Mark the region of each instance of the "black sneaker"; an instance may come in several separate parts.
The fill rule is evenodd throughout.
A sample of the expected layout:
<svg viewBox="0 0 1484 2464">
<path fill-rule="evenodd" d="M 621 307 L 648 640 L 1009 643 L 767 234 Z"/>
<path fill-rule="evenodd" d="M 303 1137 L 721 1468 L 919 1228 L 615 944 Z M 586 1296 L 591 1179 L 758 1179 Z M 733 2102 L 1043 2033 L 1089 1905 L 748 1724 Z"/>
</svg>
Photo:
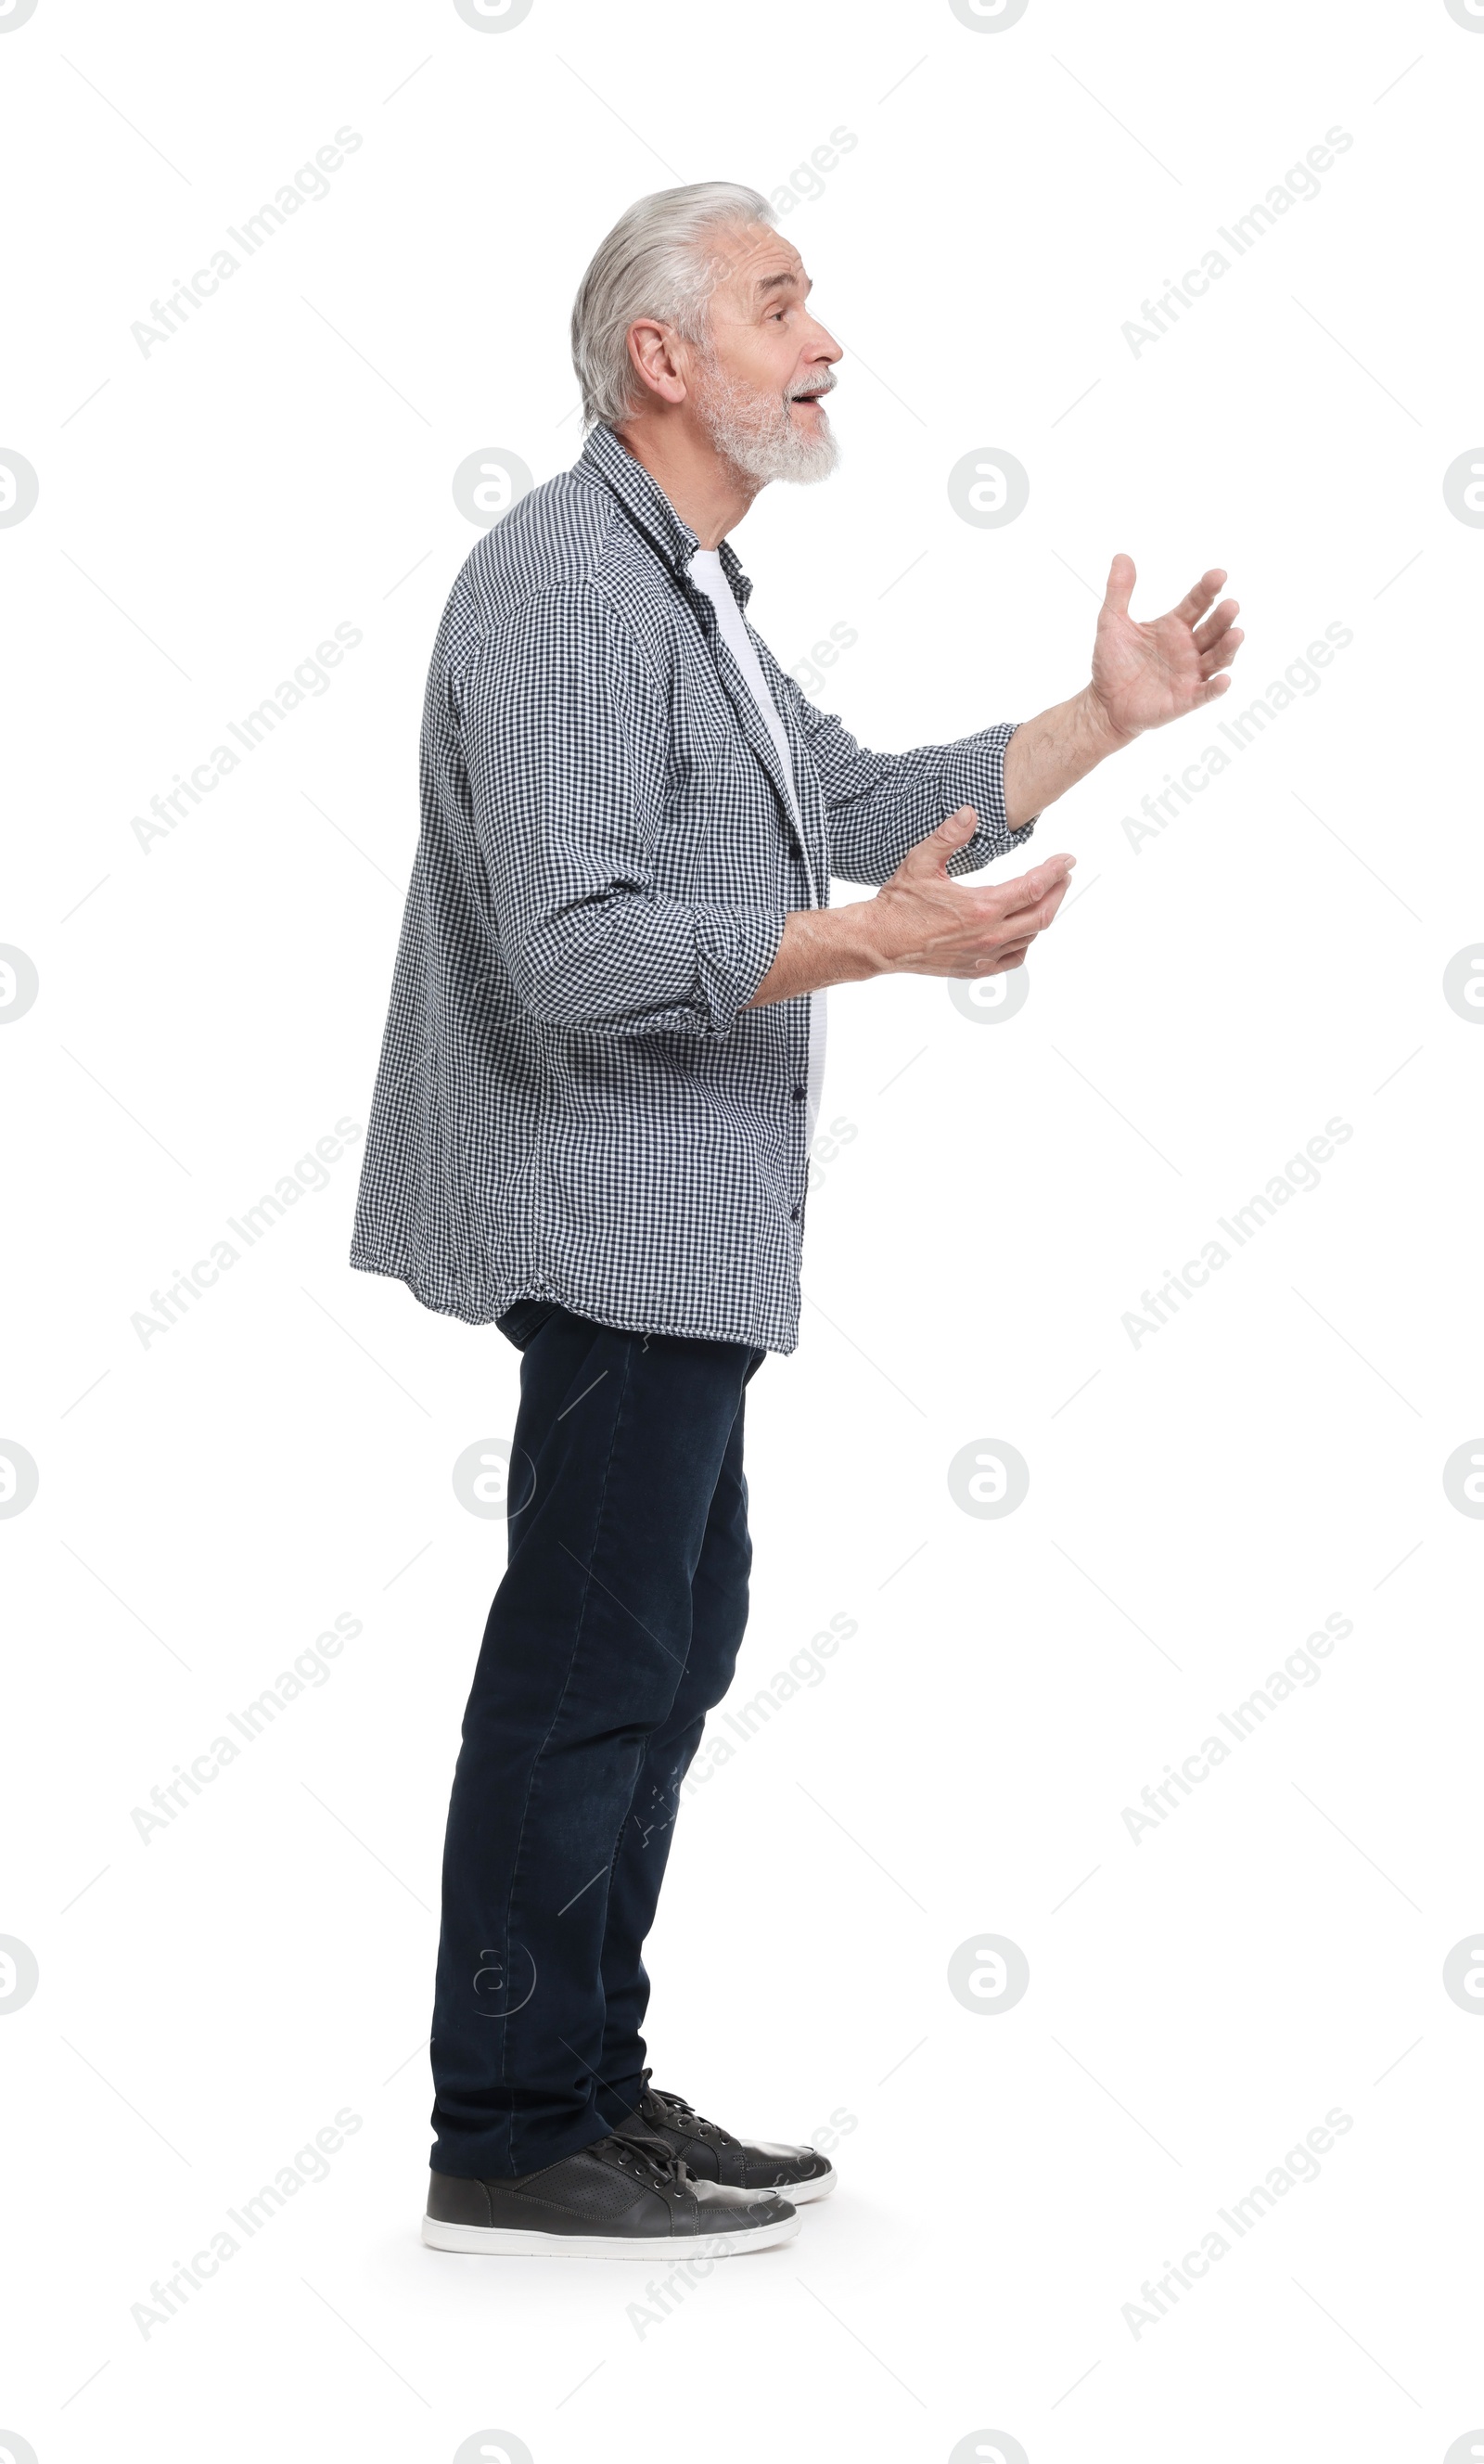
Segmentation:
<svg viewBox="0 0 1484 2464">
<path fill-rule="evenodd" d="M 800 2222 L 794 2206 L 779 2196 L 694 2177 L 666 2141 L 627 2125 L 573 2155 L 515 2178 L 482 2180 L 431 2173 L 422 2240 L 433 2249 L 474 2254 L 587 2257 L 720 2257 L 785 2243 L 797 2236 Z"/>
<path fill-rule="evenodd" d="M 826 2197 L 837 2188 L 838 2173 L 827 2158 L 809 2146 L 740 2139 L 699 2116 L 684 2099 L 652 2088 L 648 2070 L 641 2074 L 645 2086 L 638 2105 L 620 2127 L 636 2126 L 662 2142 L 680 2158 L 696 2181 L 734 2188 L 749 2193 L 775 2190 L 796 2207 Z"/>
</svg>

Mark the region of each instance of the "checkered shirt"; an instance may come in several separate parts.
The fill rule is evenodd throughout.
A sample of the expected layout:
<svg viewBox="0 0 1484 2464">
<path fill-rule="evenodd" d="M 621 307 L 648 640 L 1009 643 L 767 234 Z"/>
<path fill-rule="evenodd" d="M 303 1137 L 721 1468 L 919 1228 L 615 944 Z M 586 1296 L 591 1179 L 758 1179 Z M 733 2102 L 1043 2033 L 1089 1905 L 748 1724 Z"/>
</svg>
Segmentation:
<svg viewBox="0 0 1484 2464">
<path fill-rule="evenodd" d="M 428 1309 L 485 1324 L 529 1295 L 613 1327 L 794 1350 L 807 1175 L 808 997 L 746 1008 L 776 955 L 789 911 L 827 901 L 831 875 L 876 886 L 958 804 L 973 804 L 981 825 L 949 869 L 976 869 L 1030 834 L 1007 826 L 1002 760 L 1012 725 L 894 756 L 867 752 L 753 641 L 792 752 L 797 820 L 766 726 L 688 565 L 698 539 L 609 428 L 597 428 L 573 470 L 533 490 L 480 539 L 456 580 L 436 638 L 426 696 L 421 753 L 421 831 L 404 917 L 360 1183 L 351 1265 L 404 1280 Z M 753 587 L 725 541 L 721 561 L 743 609 Z"/>
</svg>

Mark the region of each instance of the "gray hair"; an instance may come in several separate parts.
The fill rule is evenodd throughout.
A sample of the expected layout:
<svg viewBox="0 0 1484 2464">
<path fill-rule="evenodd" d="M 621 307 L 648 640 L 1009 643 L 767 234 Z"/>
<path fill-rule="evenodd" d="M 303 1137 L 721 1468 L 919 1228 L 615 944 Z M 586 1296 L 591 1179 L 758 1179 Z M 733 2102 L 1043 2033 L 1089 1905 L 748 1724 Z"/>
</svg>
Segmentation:
<svg viewBox="0 0 1484 2464">
<path fill-rule="evenodd" d="M 768 200 L 751 187 L 728 182 L 706 182 L 650 193 L 630 207 L 600 245 L 581 281 L 572 314 L 572 350 L 586 427 L 621 421 L 635 405 L 636 382 L 627 345 L 628 329 L 638 319 L 651 317 L 670 325 L 686 340 L 704 343 L 708 334 L 707 305 L 726 268 L 702 246 L 707 234 L 726 227 L 776 223 Z"/>
</svg>

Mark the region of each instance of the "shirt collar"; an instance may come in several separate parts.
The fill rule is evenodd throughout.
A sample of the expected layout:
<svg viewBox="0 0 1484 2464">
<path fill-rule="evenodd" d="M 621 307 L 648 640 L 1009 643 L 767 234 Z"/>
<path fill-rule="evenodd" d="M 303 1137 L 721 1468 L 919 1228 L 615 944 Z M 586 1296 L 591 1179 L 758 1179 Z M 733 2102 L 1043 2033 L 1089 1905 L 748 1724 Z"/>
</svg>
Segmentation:
<svg viewBox="0 0 1484 2464">
<path fill-rule="evenodd" d="M 578 468 L 608 488 L 675 577 L 690 585 L 688 568 L 700 542 L 645 467 L 625 448 L 608 424 L 600 424 L 588 434 Z M 745 607 L 753 586 L 729 540 L 723 539 L 719 550 L 720 563 L 740 605 Z"/>
</svg>

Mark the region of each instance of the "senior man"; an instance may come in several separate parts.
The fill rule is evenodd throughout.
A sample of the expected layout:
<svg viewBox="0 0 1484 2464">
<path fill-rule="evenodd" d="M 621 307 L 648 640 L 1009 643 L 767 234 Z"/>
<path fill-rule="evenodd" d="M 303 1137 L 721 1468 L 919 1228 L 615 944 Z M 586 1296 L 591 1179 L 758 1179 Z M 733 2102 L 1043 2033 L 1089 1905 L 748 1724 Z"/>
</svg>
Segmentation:
<svg viewBox="0 0 1484 2464">
<path fill-rule="evenodd" d="M 646 196 L 604 238 L 579 288 L 571 329 L 588 436 L 575 468 L 533 491 L 480 541 L 454 583 L 431 659 L 422 739 L 422 819 L 363 1162 L 352 1264 L 403 1279 L 426 1307 L 501 1331 L 523 1352 L 508 1495 L 509 1563 L 488 1616 L 451 1789 L 432 2040 L 435 2140 L 424 2237 L 438 2249 L 718 2256 L 786 2241 L 836 2175 L 814 2149 L 736 2137 L 651 2084 L 642 2030 L 649 1991 L 641 1952 L 653 1920 L 685 1771 L 732 1674 L 748 1603 L 744 1390 L 767 1353 L 796 1347 L 809 1152 L 818 1104 L 826 987 L 900 972 L 971 979 L 1016 967 L 1060 906 L 1074 859 L 1058 854 L 1007 882 L 961 881 L 1021 844 L 1042 809 L 1130 737 L 1214 699 L 1241 637 L 1214 569 L 1157 623 L 1131 619 L 1132 562 L 1114 558 L 1086 688 L 1036 718 L 893 756 L 868 752 L 807 699 L 745 619 L 750 586 L 728 538 L 770 480 L 822 480 L 837 457 L 825 404 L 841 350 L 811 310 L 805 269 L 759 193 L 718 182 Z M 834 874 L 878 893 L 832 912 Z"/>
</svg>

